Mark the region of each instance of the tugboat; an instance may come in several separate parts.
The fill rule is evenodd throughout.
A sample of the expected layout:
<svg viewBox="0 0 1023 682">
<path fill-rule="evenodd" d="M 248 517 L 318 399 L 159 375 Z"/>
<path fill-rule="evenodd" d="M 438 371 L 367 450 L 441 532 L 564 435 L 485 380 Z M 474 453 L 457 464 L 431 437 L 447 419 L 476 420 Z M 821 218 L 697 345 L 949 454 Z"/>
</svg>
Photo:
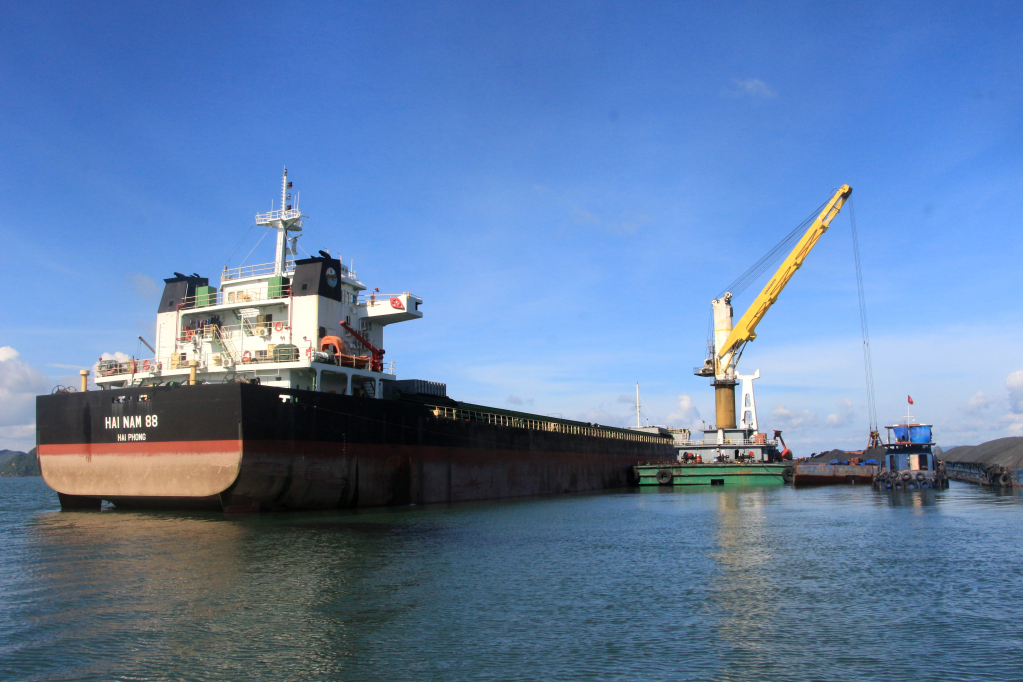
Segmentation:
<svg viewBox="0 0 1023 682">
<path fill-rule="evenodd" d="M 876 491 L 900 491 L 929 489 L 940 490 L 948 488 L 949 483 L 944 465 L 938 461 L 933 451 L 932 425 L 916 423 L 908 414 L 904 423 L 885 427 L 887 431 L 887 442 L 881 443 L 886 450 L 879 472 L 873 477 L 872 486 Z"/>
</svg>

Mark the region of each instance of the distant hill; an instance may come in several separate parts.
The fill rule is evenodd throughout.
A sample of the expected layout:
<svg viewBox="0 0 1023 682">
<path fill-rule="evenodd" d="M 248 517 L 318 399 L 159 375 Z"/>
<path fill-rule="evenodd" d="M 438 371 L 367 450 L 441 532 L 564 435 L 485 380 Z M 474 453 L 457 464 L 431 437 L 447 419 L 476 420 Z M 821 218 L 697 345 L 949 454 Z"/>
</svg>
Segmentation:
<svg viewBox="0 0 1023 682">
<path fill-rule="evenodd" d="M 35 447 L 27 453 L 16 451 L 6 450 L 0 451 L 0 477 L 19 477 L 40 476 L 41 474 L 37 458 L 35 452 Z"/>
<path fill-rule="evenodd" d="M 21 455 L 25 455 L 26 453 L 19 451 L 4 449 L 0 451 L 0 466 L 1 466 L 14 457 Z"/>
</svg>

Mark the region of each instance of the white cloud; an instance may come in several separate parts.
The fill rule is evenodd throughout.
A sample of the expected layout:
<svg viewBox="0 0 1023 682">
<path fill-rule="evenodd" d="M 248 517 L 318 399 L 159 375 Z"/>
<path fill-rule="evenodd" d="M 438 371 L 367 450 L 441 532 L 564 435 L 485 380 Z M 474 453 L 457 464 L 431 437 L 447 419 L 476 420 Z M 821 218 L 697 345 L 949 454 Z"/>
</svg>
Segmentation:
<svg viewBox="0 0 1023 682">
<path fill-rule="evenodd" d="M 515 395 L 511 395 L 507 398 L 507 402 L 517 405 L 523 405 L 523 400 L 519 397 Z"/>
<path fill-rule="evenodd" d="M 35 396 L 50 392 L 50 382 L 38 369 L 22 361 L 18 352 L 12 347 L 0 347 L 0 447 L 23 450 L 31 447 L 34 439 L 34 420 Z"/>
<path fill-rule="evenodd" d="M 732 79 L 733 88 L 729 93 L 735 96 L 745 96 L 759 98 L 776 98 L 778 95 L 776 91 L 771 88 L 765 83 L 759 79 L 753 78 L 748 79 Z"/>
<path fill-rule="evenodd" d="M 964 411 L 970 414 L 979 414 L 980 412 L 989 408 L 991 404 L 985 393 L 982 391 L 978 391 L 974 396 L 970 398 Z"/>
<path fill-rule="evenodd" d="M 131 360 L 131 356 L 122 352 L 105 352 L 101 354 L 98 362 L 93 365 L 93 371 L 97 368 L 99 361 L 116 360 L 118 362 L 126 362 Z"/>
<path fill-rule="evenodd" d="M 1023 414 L 1023 370 L 1019 370 L 1009 375 L 1006 379 L 1006 387 L 1008 391 L 1009 403 L 1010 412 L 1014 414 Z"/>
<path fill-rule="evenodd" d="M 619 395 L 617 399 L 618 403 L 630 404 L 635 405 L 635 398 L 627 395 Z"/>
<path fill-rule="evenodd" d="M 1007 414 L 999 418 L 998 422 L 1004 425 L 1007 432 L 1010 436 L 1019 436 L 1023 435 L 1023 414 Z M 991 438 L 984 438 L 985 441 Z"/>
<path fill-rule="evenodd" d="M 6 426 L 0 426 L 0 449 L 8 449 L 26 452 L 35 446 L 35 423 L 29 424 Z"/>
<path fill-rule="evenodd" d="M 687 394 L 683 394 L 677 397 L 677 406 L 675 411 L 668 415 L 667 419 L 668 425 L 678 425 L 684 427 L 694 427 L 700 420 L 700 414 L 692 398 Z"/>
<path fill-rule="evenodd" d="M 841 427 L 852 423 L 855 418 L 856 414 L 852 401 L 847 398 L 839 400 L 837 413 L 829 414 L 826 420 L 828 425 L 832 427 Z"/>
<path fill-rule="evenodd" d="M 809 410 L 793 411 L 788 409 L 781 405 L 777 405 L 772 412 L 772 419 L 775 424 L 785 429 L 797 431 L 806 427 L 815 426 L 819 421 L 819 417 L 817 413 Z"/>
<path fill-rule="evenodd" d="M 99 362 L 109 360 L 115 360 L 118 362 L 127 362 L 132 359 L 130 355 L 122 352 L 103 352 L 98 361 L 92 364 L 91 375 L 89 378 L 90 384 L 89 383 L 90 389 L 95 386 L 94 380 L 97 375 L 98 377 Z"/>
</svg>

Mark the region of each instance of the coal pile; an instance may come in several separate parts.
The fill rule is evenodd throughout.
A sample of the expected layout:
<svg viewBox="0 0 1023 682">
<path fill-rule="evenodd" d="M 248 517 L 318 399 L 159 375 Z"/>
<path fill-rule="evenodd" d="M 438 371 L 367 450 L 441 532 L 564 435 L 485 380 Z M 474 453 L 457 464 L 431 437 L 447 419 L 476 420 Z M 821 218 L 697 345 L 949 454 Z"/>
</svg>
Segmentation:
<svg viewBox="0 0 1023 682">
<path fill-rule="evenodd" d="M 1023 464 L 1023 437 L 1007 437 L 972 446 L 958 446 L 943 452 L 940 456 L 940 460 L 949 463 L 959 463 L 985 465 L 985 469 L 989 467 L 1001 467 L 1008 470 L 1020 468 Z"/>
</svg>

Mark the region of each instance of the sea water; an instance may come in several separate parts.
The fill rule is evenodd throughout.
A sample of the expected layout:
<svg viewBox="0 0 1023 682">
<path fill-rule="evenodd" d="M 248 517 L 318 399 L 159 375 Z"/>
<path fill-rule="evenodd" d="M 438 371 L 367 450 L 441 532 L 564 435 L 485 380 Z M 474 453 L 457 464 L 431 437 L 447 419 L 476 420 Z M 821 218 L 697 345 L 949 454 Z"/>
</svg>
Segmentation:
<svg viewBox="0 0 1023 682">
<path fill-rule="evenodd" d="M 948 491 L 881 494 L 864 487 L 643 489 L 503 502 L 357 511 L 231 515 L 216 513 L 60 512 L 56 496 L 39 478 L 0 479 L 0 680 L 1023 680 L 1023 497 L 956 483 Z"/>
</svg>

